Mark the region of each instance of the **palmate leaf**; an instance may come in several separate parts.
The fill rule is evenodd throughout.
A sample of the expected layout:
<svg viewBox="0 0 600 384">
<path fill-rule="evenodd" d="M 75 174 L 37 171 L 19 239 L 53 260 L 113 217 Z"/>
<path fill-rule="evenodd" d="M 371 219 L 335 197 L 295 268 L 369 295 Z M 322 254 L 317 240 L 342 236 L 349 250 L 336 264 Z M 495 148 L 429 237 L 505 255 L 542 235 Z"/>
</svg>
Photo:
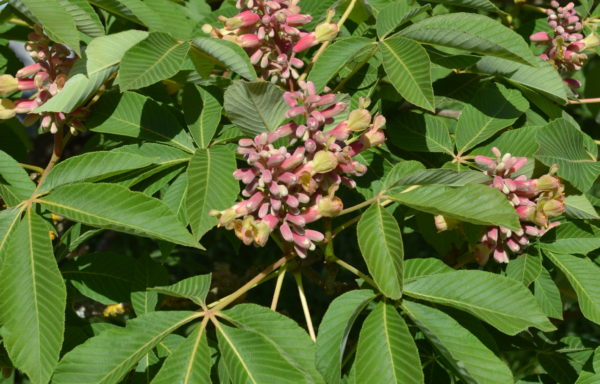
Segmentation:
<svg viewBox="0 0 600 384">
<path fill-rule="evenodd" d="M 548 271 L 542 266 L 539 277 L 534 282 L 534 289 L 535 297 L 540 307 L 546 315 L 553 318 L 562 319 L 563 317 L 563 305 L 561 299 L 559 290 Z"/>
<path fill-rule="evenodd" d="M 192 42 L 192 52 L 196 52 L 196 54 L 202 54 L 217 60 L 247 80 L 252 81 L 257 78 L 254 68 L 250 62 L 249 58 L 245 51 L 235 43 L 226 40 L 204 37 L 197 37 Z"/>
<path fill-rule="evenodd" d="M 65 44 L 80 56 L 79 41 L 79 36 L 74 19 L 71 15 L 65 12 L 65 8 L 56 0 L 18 0 L 23 3 L 43 28 L 45 33 L 54 41 Z"/>
<path fill-rule="evenodd" d="M 328 46 L 318 58 L 310 72 L 307 80 L 313 82 L 318 92 L 322 90 L 333 77 L 347 64 L 351 61 L 372 42 L 370 39 L 359 37 L 350 37 L 338 40 L 333 44 Z M 372 49 L 377 49 L 374 45 Z"/>
<path fill-rule="evenodd" d="M 548 232 L 543 236 L 539 244 L 542 249 L 561 254 L 580 254 L 585 255 L 594 250 L 600 248 L 600 229 L 595 226 L 581 222 L 577 223 L 572 222 L 562 224 Z"/>
<path fill-rule="evenodd" d="M 345 293 L 334 299 L 328 308 L 319 326 L 316 347 L 316 365 L 328 384 L 339 384 L 341 381 L 342 358 L 348 336 L 356 319 L 369 302 L 375 298 L 374 292 L 369 290 L 355 290 Z"/>
<path fill-rule="evenodd" d="M 585 195 L 571 195 L 565 197 L 564 201 L 565 201 L 566 210 L 565 214 L 568 218 L 575 219 L 593 219 L 598 220 L 600 217 L 592 204 L 589 200 Z"/>
<path fill-rule="evenodd" d="M 424 383 L 424 378 L 417 348 L 408 327 L 393 305 L 381 301 L 372 311 L 364 322 L 360 332 L 355 360 L 356 378 L 356 383 Z"/>
<path fill-rule="evenodd" d="M 537 279 L 541 272 L 542 266 L 542 261 L 540 256 L 527 253 L 517 257 L 517 258 L 510 261 L 506 268 L 506 276 L 522 283 L 526 286 L 529 286 L 533 281 Z"/>
<path fill-rule="evenodd" d="M 427 0 L 431 2 L 452 5 L 479 10 L 501 14 L 506 14 L 490 1 L 488 0 Z"/>
<path fill-rule="evenodd" d="M 80 183 L 60 187 L 37 201 L 44 207 L 60 215 L 81 223 L 96 227 L 116 230 L 140 236 L 155 238 L 192 247 L 198 247 L 197 243 L 171 210 L 162 202 L 138 192 L 133 192 L 124 187 L 113 184 L 104 184 Z"/>
<path fill-rule="evenodd" d="M 86 63 L 87 75 L 92 76 L 96 73 L 101 72 L 114 66 L 119 64 L 124 54 L 132 47 L 141 41 L 147 38 L 149 34 L 146 31 L 134 30 L 125 31 L 100 37 L 91 40 L 86 49 L 87 62 Z"/>
<path fill-rule="evenodd" d="M 147 38 L 141 41 L 129 49 L 122 57 L 120 68 L 116 81 L 122 91 L 141 88 L 151 85 L 161 80 L 169 78 L 177 73 L 180 69 L 190 47 L 189 42 L 180 42 L 175 39 L 166 33 L 155 32 L 150 34 Z"/>
<path fill-rule="evenodd" d="M 285 113 L 289 107 L 283 99 L 283 91 L 272 83 L 268 82 L 255 82 L 251 83 L 239 81 L 227 88 L 224 97 L 224 106 L 227 117 L 235 124 L 241 128 L 244 133 L 254 136 L 262 132 L 270 132 L 275 130 L 282 124 L 285 119 Z"/>
<path fill-rule="evenodd" d="M 204 327 L 197 327 L 195 331 L 182 342 L 178 346 L 169 357 L 167 357 L 160 370 L 150 383 L 155 384 L 170 384 L 177 383 L 184 384 L 207 383 L 211 382 L 210 374 L 211 366 L 211 353 L 207 341 Z"/>
<path fill-rule="evenodd" d="M 385 175 L 382 182 L 381 190 L 387 191 L 394 187 L 398 181 L 403 179 L 407 176 L 425 169 L 424 165 L 417 161 L 411 160 L 400 162 L 394 165 Z"/>
<path fill-rule="evenodd" d="M 376 202 L 363 213 L 357 225 L 357 234 L 360 250 L 370 273 L 381 292 L 392 299 L 399 299 L 402 294 L 402 273 L 404 253 L 401 231 L 394 217 Z"/>
<path fill-rule="evenodd" d="M 391 143 L 401 148 L 409 151 L 424 152 L 435 152 L 446 153 L 452 156 L 454 155 L 454 145 L 450 137 L 449 130 L 446 123 L 446 119 L 439 117 L 426 114 L 419 114 L 410 112 L 402 115 L 402 118 L 397 121 L 400 129 L 389 132 Z"/>
<path fill-rule="evenodd" d="M 579 130 L 566 120 L 562 119 L 556 119 L 538 131 L 538 140 L 539 148 L 535 155 L 536 159 L 549 166 L 556 164 L 559 166 L 557 174 L 571 183 L 582 192 L 587 192 L 600 174 L 600 165 L 595 156 L 587 151 L 584 142 L 584 133 Z"/>
<path fill-rule="evenodd" d="M 142 168 L 151 165 L 156 159 L 125 152 L 103 151 L 96 151 L 69 158 L 54 167 L 43 182 L 39 192 L 43 193 L 51 190 L 58 186 L 78 182 L 95 179 L 105 178 L 134 169 Z"/>
<path fill-rule="evenodd" d="M 94 5 L 104 9 L 110 12 L 135 22 L 146 26 L 153 30 L 168 32 L 168 30 L 164 31 L 163 29 L 167 28 L 159 13 L 152 10 L 143 0 L 94 0 Z"/>
<path fill-rule="evenodd" d="M 60 3 L 68 13 L 72 16 L 78 30 L 92 37 L 101 36 L 105 34 L 104 27 L 95 11 L 89 3 L 85 0 L 59 0 Z"/>
<path fill-rule="evenodd" d="M 7 247 L 8 242 L 12 233 L 15 229 L 20 220 L 22 210 L 16 207 L 12 207 L 0 211 L 0 263 L 2 259 L 3 252 Z"/>
<path fill-rule="evenodd" d="M 546 251 L 544 253 L 565 275 L 573 288 L 577 294 L 580 309 L 584 316 L 597 324 L 600 324 L 600 281 L 598 277 L 600 273 L 600 267 L 586 257 L 579 257 L 571 255 L 560 254 Z"/>
<path fill-rule="evenodd" d="M 490 181 L 490 177 L 478 171 L 472 171 L 468 170 L 462 171 L 456 171 L 449 169 L 423 169 L 415 172 L 398 180 L 393 186 L 426 185 L 435 185 L 455 187 L 461 187 L 470 184 L 482 184 Z"/>
<path fill-rule="evenodd" d="M 150 290 L 148 288 L 162 285 L 166 285 L 169 281 L 169 277 L 167 269 L 161 264 L 155 261 L 150 257 L 145 255 L 134 264 L 134 269 L 132 281 L 132 291 L 130 295 L 130 301 L 137 316 L 140 316 L 155 311 L 158 304 L 158 292 Z"/>
<path fill-rule="evenodd" d="M 66 299 L 66 288 L 55 259 L 47 226 L 43 219 L 29 209 L 23 219 L 14 230 L 3 258 L 0 273 L 3 282 L 0 288 L 0 320 L 3 326 L 3 343 L 12 361 L 18 369 L 26 373 L 33 383 L 47 383 L 58 361 L 63 339 Z"/>
<path fill-rule="evenodd" d="M 554 67 L 548 63 L 538 58 L 534 59 L 536 65 L 535 67 L 496 57 L 487 56 L 482 58 L 476 63 L 475 67 L 479 72 L 495 75 L 499 75 L 507 79 L 509 82 L 518 87 L 523 87 L 530 90 L 541 93 L 547 97 L 562 104 L 566 104 L 567 98 L 566 87 L 560 76 Z"/>
<path fill-rule="evenodd" d="M 22 201 L 28 199 L 33 193 L 35 189 L 35 185 L 26 172 L 19 164 L 19 163 L 6 153 L 0 150 L 0 196 L 8 206 L 13 206 L 18 204 Z"/>
<path fill-rule="evenodd" d="M 497 132 L 515 122 L 529 106 L 527 100 L 521 95 L 519 91 L 506 88 L 500 84 L 494 84 L 480 90 L 474 97 L 472 103 L 466 105 L 461 114 L 456 127 L 456 145 L 459 156 L 475 146 L 491 137 Z"/>
<path fill-rule="evenodd" d="M 433 214 L 438 214 L 481 225 L 501 225 L 517 231 L 521 227 L 514 209 L 501 192 L 488 186 L 473 184 L 469 184 L 463 187 L 455 188 L 433 185 L 420 187 L 409 192 L 392 194 L 390 198 L 415 209 Z"/>
<path fill-rule="evenodd" d="M 235 155 L 232 151 L 222 145 L 205 149 L 198 149 L 196 153 L 191 160 L 187 171 L 188 183 L 186 203 L 189 218 L 193 234 L 198 240 L 217 223 L 217 219 L 209 214 L 209 210 L 223 210 L 232 206 L 239 192 L 239 185 L 232 175 L 236 168 Z"/>
<path fill-rule="evenodd" d="M 167 0 L 144 0 L 144 2 L 149 8 L 160 16 L 162 20 L 162 25 L 160 29 L 153 28 L 157 31 L 167 33 L 176 38 L 182 40 L 187 40 L 192 37 L 195 24 L 188 16 L 186 13 L 186 9 L 183 5 Z"/>
<path fill-rule="evenodd" d="M 492 325 L 500 331 L 510 335 L 514 335 L 530 327 L 535 327 L 544 331 L 550 331 L 555 329 L 542 312 L 529 290 L 520 283 L 506 277 L 482 271 L 463 270 L 425 276 L 405 284 L 404 289 L 405 295 L 419 299 L 449 306 L 468 312 Z"/>
<path fill-rule="evenodd" d="M 509 368 L 473 334 L 444 312 L 424 305 L 409 301 L 403 301 L 402 308 L 411 317 L 433 345 L 450 364 L 459 376 L 467 383 L 494 383 L 501 384 L 515 382 Z"/>
<path fill-rule="evenodd" d="M 537 61 L 526 43 L 520 35 L 495 20 L 481 15 L 470 13 L 453 13 L 428 18 L 418 22 L 401 31 L 400 35 L 417 41 L 421 43 L 455 48 L 490 56 L 495 56 L 530 65 L 537 65 Z"/>
<path fill-rule="evenodd" d="M 206 89 L 195 85 L 189 84 L 184 88 L 182 105 L 185 118 L 188 129 L 199 148 L 207 148 L 211 142 L 215 134 L 220 122 L 223 108 L 218 100 Z"/>
<path fill-rule="evenodd" d="M 405 260 L 404 267 L 404 281 L 406 282 L 414 280 L 424 276 L 428 276 L 434 274 L 444 273 L 453 271 L 453 269 L 442 261 L 435 258 L 425 258 L 423 259 L 419 258 L 417 259 L 413 259 Z"/>
<path fill-rule="evenodd" d="M 309 383 L 310 379 L 302 370 L 288 361 L 281 350 L 266 337 L 254 330 L 233 328 L 225 325 L 218 325 L 217 330 L 217 335 L 219 350 L 228 374 L 233 383 L 250 383 L 254 384 L 269 383 L 287 383 L 292 384 Z"/>
<path fill-rule="evenodd" d="M 211 274 L 206 275 L 200 275 L 191 277 L 180 281 L 172 285 L 151 288 L 151 290 L 164 294 L 172 296 L 186 298 L 191 300 L 198 305 L 205 305 L 205 300 L 210 288 L 211 280 Z"/>
<path fill-rule="evenodd" d="M 296 322 L 289 318 L 271 310 L 268 308 L 253 304 L 239 304 L 231 309 L 223 312 L 231 322 L 240 328 L 256 331 L 272 343 L 281 353 L 285 359 L 309 378 L 309 382 L 325 384 L 323 379 L 316 368 L 315 361 L 315 345 L 309 337 L 305 330 L 300 327 Z"/>
<path fill-rule="evenodd" d="M 199 316 L 198 312 L 184 311 L 164 311 L 162 312 L 152 312 L 128 321 L 127 326 L 107 330 L 88 340 L 65 355 L 57 367 L 53 379 L 53 384 L 70 384 L 74 383 L 85 384 L 109 384 L 118 383 L 135 365 L 145 355 L 166 336 Z"/>
<path fill-rule="evenodd" d="M 118 96 L 104 97 L 95 105 L 93 114 L 86 124 L 91 131 L 140 138 L 138 139 L 163 142 L 188 152 L 193 152 L 194 148 L 192 140 L 179 123 L 176 117 L 171 114 L 167 108 L 161 106 L 151 99 L 133 92 L 126 92 Z"/>
<path fill-rule="evenodd" d="M 188 224 L 186 204 L 186 198 L 188 182 L 187 177 L 187 173 L 184 172 L 177 177 L 167 188 L 162 198 L 162 200 L 178 217 L 184 224 Z"/>
<path fill-rule="evenodd" d="M 431 76 L 430 60 L 424 48 L 414 41 L 398 36 L 382 40 L 379 44 L 383 57 L 383 65 L 390 81 L 398 93 L 409 102 L 423 108 L 431 111 L 435 111 L 435 104 Z"/>
<path fill-rule="evenodd" d="M 407 3 L 409 2 L 393 2 L 383 8 L 376 18 L 376 26 L 377 34 L 380 39 L 386 39 L 384 38 L 396 29 L 409 21 L 414 17 L 432 8 L 429 4 L 419 7 L 415 7 Z"/>
</svg>

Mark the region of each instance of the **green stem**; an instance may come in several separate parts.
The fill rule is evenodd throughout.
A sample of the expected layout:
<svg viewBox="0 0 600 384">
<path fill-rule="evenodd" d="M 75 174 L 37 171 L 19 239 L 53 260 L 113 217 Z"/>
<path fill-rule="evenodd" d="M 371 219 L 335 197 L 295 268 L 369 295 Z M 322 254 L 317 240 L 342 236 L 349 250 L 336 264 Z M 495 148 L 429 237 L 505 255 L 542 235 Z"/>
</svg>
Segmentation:
<svg viewBox="0 0 600 384">
<path fill-rule="evenodd" d="M 350 213 L 368 206 L 382 198 L 382 196 L 378 195 L 374 197 L 363 202 L 348 208 L 341 211 L 338 216 L 341 216 Z"/>
<path fill-rule="evenodd" d="M 274 292 L 270 309 L 273 311 L 276 311 L 277 306 L 282 286 L 283 281 L 286 273 L 287 265 L 288 264 L 284 264 L 281 268 L 280 272 L 277 278 L 276 284 Z"/>
<path fill-rule="evenodd" d="M 41 174 L 44 172 L 44 169 L 40 167 L 37 166 L 24 163 L 19 163 L 19 164 L 22 168 L 30 170 L 35 172 Z"/>
<path fill-rule="evenodd" d="M 316 336 L 313 325 L 307 301 L 305 295 L 302 281 L 302 277 L 299 272 L 295 272 L 294 277 L 296 281 L 300 298 L 301 303 L 307 326 L 309 334 L 314 343 L 316 341 Z"/>
<path fill-rule="evenodd" d="M 570 104 L 583 104 L 596 103 L 600 103 L 600 98 L 590 98 L 586 99 L 570 100 L 567 102 Z"/>
<path fill-rule="evenodd" d="M 370 285 L 375 288 L 377 288 L 377 286 L 373 280 L 367 275 L 362 272 L 353 266 L 340 259 L 336 257 L 335 262 L 343 268 L 361 278 Z"/>
</svg>

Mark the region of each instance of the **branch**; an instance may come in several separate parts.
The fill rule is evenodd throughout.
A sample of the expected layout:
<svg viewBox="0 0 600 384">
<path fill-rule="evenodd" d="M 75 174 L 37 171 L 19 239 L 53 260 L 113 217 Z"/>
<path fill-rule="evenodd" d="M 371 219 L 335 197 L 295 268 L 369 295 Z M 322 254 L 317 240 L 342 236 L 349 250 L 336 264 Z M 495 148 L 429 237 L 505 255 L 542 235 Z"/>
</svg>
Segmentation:
<svg viewBox="0 0 600 384">
<path fill-rule="evenodd" d="M 313 342 L 316 342 L 316 337 L 308 305 L 305 295 L 303 286 L 301 273 L 295 271 L 294 276 L 296 281 L 301 302 L 303 311 L 307 325 L 308 331 L 311 338 Z"/>
</svg>

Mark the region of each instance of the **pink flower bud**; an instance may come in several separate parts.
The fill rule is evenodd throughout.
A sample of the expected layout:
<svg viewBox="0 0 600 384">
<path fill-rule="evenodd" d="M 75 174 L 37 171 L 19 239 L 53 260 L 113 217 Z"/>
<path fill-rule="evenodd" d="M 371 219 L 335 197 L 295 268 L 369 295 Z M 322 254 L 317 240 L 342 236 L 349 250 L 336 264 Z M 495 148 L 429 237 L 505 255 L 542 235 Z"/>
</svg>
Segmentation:
<svg viewBox="0 0 600 384">
<path fill-rule="evenodd" d="M 306 108 L 303 106 L 297 106 L 299 107 L 294 107 L 290 109 L 286 112 L 286 118 L 292 118 L 303 114 L 307 112 Z"/>
<path fill-rule="evenodd" d="M 501 244 L 498 244 L 494 250 L 493 256 L 496 261 L 500 263 L 507 263 L 510 261 L 506 252 L 503 248 Z"/>
<path fill-rule="evenodd" d="M 300 52 L 305 50 L 317 44 L 316 36 L 314 32 L 313 33 L 309 33 L 302 35 L 300 36 L 302 36 L 298 42 L 293 46 L 293 51 L 296 52 Z"/>
<path fill-rule="evenodd" d="M 568 87 L 572 89 L 576 89 L 581 87 L 581 82 L 575 79 L 571 78 L 564 78 L 563 81 Z"/>
<path fill-rule="evenodd" d="M 251 168 L 246 168 L 248 169 L 239 169 L 235 171 L 234 170 L 233 177 L 237 180 L 239 180 L 243 182 L 241 183 L 247 184 L 251 183 L 257 175 L 257 171 L 255 169 Z"/>
<path fill-rule="evenodd" d="M 17 114 L 24 113 L 29 113 L 36 108 L 37 108 L 38 104 L 35 100 L 20 99 L 15 102 L 15 111 Z"/>
<path fill-rule="evenodd" d="M 260 16 L 253 12 L 248 10 L 240 13 L 234 17 L 230 18 L 225 21 L 225 28 L 229 30 L 233 30 L 238 28 L 247 27 L 257 23 L 260 19 Z"/>
<path fill-rule="evenodd" d="M 523 206 L 517 206 L 516 211 L 521 221 L 533 221 L 535 217 L 536 211 L 536 210 L 535 206 L 527 206 L 521 205 Z"/>
<path fill-rule="evenodd" d="M 244 48 L 251 48 L 258 47 L 261 43 L 261 42 L 258 37 L 254 34 L 244 34 L 239 36 L 238 41 L 239 45 L 243 47 Z"/>
<path fill-rule="evenodd" d="M 282 170 L 288 171 L 294 169 L 304 161 L 305 148 L 303 147 L 298 147 L 290 157 L 283 162 L 280 166 Z"/>
<path fill-rule="evenodd" d="M 7 75 L 0 75 L 0 94 L 9 94 L 17 90 L 18 90 L 19 81 L 11 75 L 5 74 Z"/>
<path fill-rule="evenodd" d="M 306 230 L 305 231 L 305 236 L 310 240 L 316 242 L 320 242 L 324 240 L 324 235 L 320 232 L 313 230 L 308 229 Z"/>
<path fill-rule="evenodd" d="M 42 68 L 40 64 L 39 63 L 35 63 L 22 68 L 16 73 L 16 77 L 18 78 L 22 78 L 29 77 L 39 72 Z"/>
<path fill-rule="evenodd" d="M 284 240 L 288 242 L 292 242 L 293 240 L 293 234 L 288 224 L 284 222 L 279 228 L 281 234 Z"/>
<path fill-rule="evenodd" d="M 530 36 L 530 40 L 534 42 L 547 42 L 551 41 L 551 38 L 547 32 L 538 32 L 536 33 L 535 33 Z"/>
<path fill-rule="evenodd" d="M 378 146 L 382 144 L 385 140 L 385 135 L 383 131 L 378 129 L 370 129 L 361 135 L 360 141 L 366 148 L 370 148 Z"/>
<path fill-rule="evenodd" d="M 332 106 L 321 112 L 321 116 L 319 120 L 324 120 L 335 116 L 341 113 L 345 110 L 347 105 L 344 103 L 337 103 Z M 313 112 L 317 112 L 319 111 L 315 111 Z"/>
<path fill-rule="evenodd" d="M 285 21 L 288 25 L 293 26 L 299 26 L 307 24 L 311 22 L 312 20 L 312 16 L 304 14 L 293 14 L 287 16 Z"/>
</svg>

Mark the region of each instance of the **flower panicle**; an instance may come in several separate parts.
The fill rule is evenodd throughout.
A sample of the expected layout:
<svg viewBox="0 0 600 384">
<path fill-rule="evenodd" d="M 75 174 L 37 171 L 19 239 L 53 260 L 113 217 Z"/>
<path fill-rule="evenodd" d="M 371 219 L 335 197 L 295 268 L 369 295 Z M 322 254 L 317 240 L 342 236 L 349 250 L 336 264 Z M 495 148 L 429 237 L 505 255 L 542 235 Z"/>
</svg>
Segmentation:
<svg viewBox="0 0 600 384">
<path fill-rule="evenodd" d="M 367 149 L 381 144 L 385 139 L 382 128 L 386 120 L 381 116 L 373 116 L 365 109 L 369 102 L 361 100 L 362 107 L 350 113 L 349 118 L 326 130 L 347 107 L 345 103 L 339 102 L 334 94 L 318 94 L 311 82 L 299 81 L 300 90 L 293 92 L 286 92 L 283 97 L 289 108 L 286 115 L 294 120 L 269 133 L 261 133 L 252 139 L 244 138 L 239 141 L 238 151 L 250 166 L 236 170 L 232 176 L 245 185 L 241 195 L 246 199 L 222 211 L 210 211 L 219 220 L 218 225 L 235 231 L 237 237 L 246 244 L 264 246 L 270 234 L 276 230 L 284 241 L 288 242 L 299 256 L 306 257 L 307 252 L 315 249 L 315 242 L 324 241 L 324 234 L 306 227 L 323 217 L 334 217 L 343 210 L 343 202 L 335 193 L 343 183 L 352 189 L 356 184 L 352 177 L 364 175 L 367 166 L 353 159 L 355 155 Z"/>
</svg>

